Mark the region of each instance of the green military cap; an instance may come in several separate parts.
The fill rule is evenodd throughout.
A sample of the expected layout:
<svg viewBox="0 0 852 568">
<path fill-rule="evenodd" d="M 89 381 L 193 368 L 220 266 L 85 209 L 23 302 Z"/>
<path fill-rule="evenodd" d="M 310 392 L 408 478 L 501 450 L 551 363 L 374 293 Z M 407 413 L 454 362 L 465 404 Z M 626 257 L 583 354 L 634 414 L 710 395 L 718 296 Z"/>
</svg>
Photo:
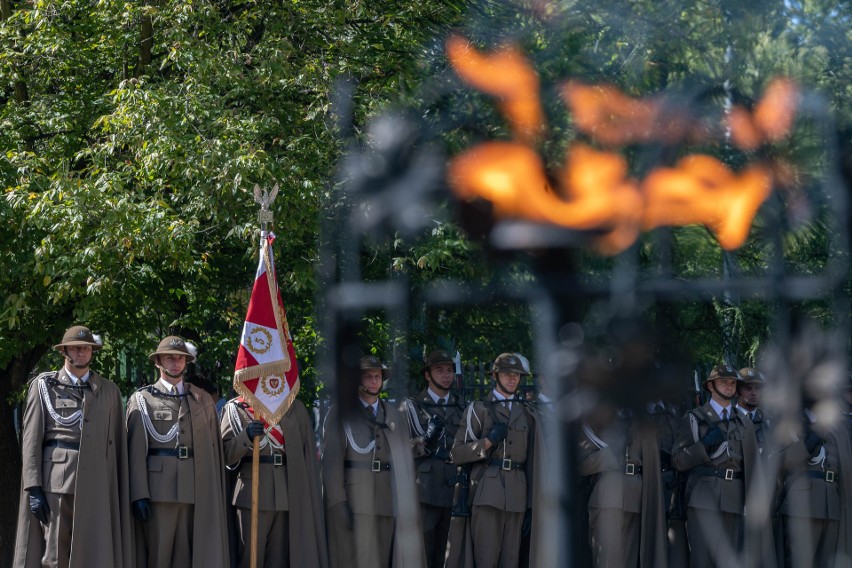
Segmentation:
<svg viewBox="0 0 852 568">
<path fill-rule="evenodd" d="M 737 371 L 732 366 L 725 364 L 721 364 L 714 367 L 706 378 L 705 378 L 703 383 L 705 387 L 711 381 L 718 379 L 724 379 L 735 380 L 739 382 L 743 382 L 743 379 Z"/>
<path fill-rule="evenodd" d="M 453 365 L 454 361 L 448 350 L 441 349 L 430 352 L 424 359 L 424 364 L 419 371 L 423 373 L 429 370 L 431 366 L 441 363 L 449 363 Z"/>
<path fill-rule="evenodd" d="M 77 325 L 71 327 L 66 330 L 61 342 L 53 347 L 56 350 L 61 352 L 64 347 L 73 346 L 90 345 L 93 351 L 99 351 L 103 346 L 99 337 L 92 334 L 90 329 L 81 325 Z"/>
<path fill-rule="evenodd" d="M 197 350 L 194 345 L 190 344 L 180 337 L 176 336 L 166 336 L 158 345 L 157 350 L 149 355 L 149 361 L 154 362 L 157 356 L 169 354 L 176 355 L 182 355 L 187 357 L 187 363 L 194 361 L 196 357 Z"/>
<path fill-rule="evenodd" d="M 754 368 L 748 367 L 739 370 L 739 374 L 742 379 L 745 383 L 757 383 L 764 384 L 766 383 L 765 376 L 761 372 Z"/>
<path fill-rule="evenodd" d="M 515 353 L 503 353 L 496 358 L 492 366 L 492 373 L 507 372 L 515 372 L 524 375 L 530 374 L 528 369 L 526 369 L 519 355 Z"/>
<path fill-rule="evenodd" d="M 377 357 L 372 355 L 368 355 L 360 358 L 360 370 L 375 369 L 380 369 L 382 372 L 382 378 L 384 382 L 389 376 L 389 370 L 387 366 L 383 364 L 381 360 Z"/>
</svg>

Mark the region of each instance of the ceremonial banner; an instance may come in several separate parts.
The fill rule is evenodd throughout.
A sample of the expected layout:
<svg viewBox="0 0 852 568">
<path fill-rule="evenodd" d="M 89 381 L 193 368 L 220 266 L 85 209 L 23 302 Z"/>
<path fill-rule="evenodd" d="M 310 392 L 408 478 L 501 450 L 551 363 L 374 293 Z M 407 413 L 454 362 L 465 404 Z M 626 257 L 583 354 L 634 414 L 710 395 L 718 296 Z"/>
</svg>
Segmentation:
<svg viewBox="0 0 852 568">
<path fill-rule="evenodd" d="M 290 407 L 298 392 L 300 384 L 294 349 L 287 322 L 285 310 L 277 283 L 272 248 L 275 235 L 262 233 L 262 245 L 260 259 L 238 350 L 234 378 L 234 388 L 254 410 L 256 414 L 270 424 L 276 425 Z"/>
</svg>

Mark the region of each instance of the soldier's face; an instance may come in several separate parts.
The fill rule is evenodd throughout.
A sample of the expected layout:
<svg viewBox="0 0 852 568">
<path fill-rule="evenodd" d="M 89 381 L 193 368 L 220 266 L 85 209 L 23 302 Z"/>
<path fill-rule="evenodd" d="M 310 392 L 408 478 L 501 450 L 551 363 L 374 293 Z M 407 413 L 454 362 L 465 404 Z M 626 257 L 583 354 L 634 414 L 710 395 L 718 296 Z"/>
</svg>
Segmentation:
<svg viewBox="0 0 852 568">
<path fill-rule="evenodd" d="M 762 389 L 762 385 L 755 383 L 748 383 L 741 385 L 738 391 L 745 403 L 753 407 L 758 407 L 760 403 Z"/>
<path fill-rule="evenodd" d="M 381 390 L 382 382 L 382 371 L 379 369 L 364 369 L 361 373 L 361 386 L 364 391 L 371 396 L 378 396 Z"/>
<path fill-rule="evenodd" d="M 165 354 L 160 356 L 159 357 L 161 368 L 168 372 L 172 376 L 178 376 L 182 374 L 186 366 L 186 355 Z"/>
<path fill-rule="evenodd" d="M 514 394 L 517 390 L 521 377 L 520 373 L 514 372 L 498 372 L 497 377 L 497 389 L 504 395 L 508 396 Z"/>
<path fill-rule="evenodd" d="M 83 368 L 88 367 L 89 363 L 91 362 L 93 350 L 91 345 L 73 345 L 65 348 L 66 357 L 70 360 L 71 365 L 77 368 Z"/>
<path fill-rule="evenodd" d="M 736 387 L 737 381 L 733 379 L 715 379 L 714 382 L 715 392 L 712 393 L 714 397 L 717 393 L 726 399 L 726 401 L 734 397 L 736 393 Z M 718 399 L 717 402 L 721 402 Z"/>
<path fill-rule="evenodd" d="M 430 367 L 429 372 L 435 385 L 440 389 L 445 391 L 449 389 L 454 379 L 454 368 L 452 364 L 446 363 L 438 363 Z"/>
</svg>

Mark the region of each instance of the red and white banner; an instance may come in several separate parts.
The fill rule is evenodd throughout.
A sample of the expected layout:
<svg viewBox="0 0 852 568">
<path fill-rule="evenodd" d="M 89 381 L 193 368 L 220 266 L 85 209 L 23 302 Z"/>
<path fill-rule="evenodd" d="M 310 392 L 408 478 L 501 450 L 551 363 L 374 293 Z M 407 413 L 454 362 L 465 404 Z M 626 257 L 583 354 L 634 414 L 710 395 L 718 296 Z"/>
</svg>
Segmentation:
<svg viewBox="0 0 852 568">
<path fill-rule="evenodd" d="M 277 283 L 272 247 L 275 236 L 263 234 L 260 260 L 237 355 L 234 378 L 234 388 L 254 410 L 259 415 L 270 424 L 278 424 L 291 405 L 299 390 L 300 385 L 294 349 L 286 317 L 286 313 Z"/>
</svg>

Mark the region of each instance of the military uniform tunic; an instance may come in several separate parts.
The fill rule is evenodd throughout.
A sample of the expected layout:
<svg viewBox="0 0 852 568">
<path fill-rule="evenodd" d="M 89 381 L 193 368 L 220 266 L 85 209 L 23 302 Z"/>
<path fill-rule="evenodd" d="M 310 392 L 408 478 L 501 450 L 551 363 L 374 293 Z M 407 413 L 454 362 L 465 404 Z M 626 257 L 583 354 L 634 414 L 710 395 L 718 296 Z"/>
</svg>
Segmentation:
<svg viewBox="0 0 852 568">
<path fill-rule="evenodd" d="M 153 568 L 167 568 L 173 566 L 225 566 L 228 562 L 221 439 L 213 400 L 208 393 L 189 384 L 184 384 L 185 393 L 173 392 L 171 386 L 161 380 L 152 387 L 144 387 L 129 398 L 127 410 L 127 422 L 131 469 L 131 502 L 150 498 L 152 517 L 149 522 L 139 523 L 141 542 L 137 541 L 138 565 Z M 195 546 L 196 539 L 203 539 L 203 545 Z"/>
<path fill-rule="evenodd" d="M 257 567 L 282 568 L 289 566 L 327 566 L 326 536 L 322 524 L 321 493 L 319 485 L 319 467 L 311 422 L 303 403 L 296 399 L 276 427 L 266 425 L 266 432 L 261 439 L 258 487 Z M 236 511 L 240 543 L 240 566 L 249 566 L 251 554 L 247 545 L 251 531 L 252 462 L 253 442 L 245 431 L 248 424 L 256 419 L 253 409 L 240 399 L 233 399 L 224 408 L 221 425 L 225 461 L 228 467 L 236 472 L 232 503 Z"/>
<path fill-rule="evenodd" d="M 588 424 L 583 426 L 583 436 L 580 441 L 579 468 L 580 475 L 592 476 L 592 490 L 588 505 L 590 530 L 589 536 L 595 567 L 642 566 L 666 567 L 666 552 L 663 538 L 664 512 L 659 463 L 659 448 L 654 430 L 649 427 L 642 428 L 625 412 L 619 418 L 594 430 Z"/>
<path fill-rule="evenodd" d="M 327 508 L 347 502 L 354 516 L 353 531 L 339 524 L 333 516 L 328 516 L 329 535 L 331 550 L 330 558 L 332 566 L 385 567 L 390 566 L 395 525 L 392 464 L 389 436 L 404 426 L 397 410 L 378 400 L 376 416 L 368 407 L 357 408 L 355 417 L 342 424 L 336 407 L 331 409 L 326 421 L 322 464 Z"/>
<path fill-rule="evenodd" d="M 416 397 L 406 400 L 402 406 L 402 414 L 408 417 L 413 453 L 415 459 L 416 477 L 427 558 L 427 566 L 443 566 L 452 511 L 454 488 L 448 482 L 456 475 L 457 467 L 452 462 L 450 454 L 461 417 L 462 410 L 457 396 L 449 393 L 443 403 L 435 402 L 427 387 Z M 431 416 L 438 416 L 444 422 L 444 429 L 437 439 L 427 445 L 422 441 Z"/>
<path fill-rule="evenodd" d="M 132 557 L 131 524 L 129 513 L 127 448 L 124 433 L 120 392 L 116 385 L 92 372 L 81 378 L 86 382 L 74 381 L 64 368 L 58 372 L 42 374 L 31 382 L 24 416 L 21 445 L 23 462 L 22 489 L 42 487 L 50 512 L 47 525 L 42 525 L 30 512 L 26 492 L 22 491 L 14 564 L 16 568 L 37 567 L 129 566 Z"/>
<path fill-rule="evenodd" d="M 743 550 L 745 501 L 745 488 L 757 465 L 757 453 L 756 440 L 752 423 L 731 405 L 727 409 L 731 416 L 729 420 L 723 420 L 709 402 L 700 407 L 689 411 L 680 426 L 672 457 L 674 467 L 689 474 L 686 491 L 687 509 L 687 526 L 690 548 L 690 565 L 694 567 L 736 565 L 738 554 Z M 715 425 L 722 430 L 724 442 L 709 455 L 700 440 Z"/>
<path fill-rule="evenodd" d="M 843 468 L 852 458 L 849 454 L 849 436 L 845 426 L 841 424 L 825 434 L 821 443 L 814 455 L 809 455 L 802 439 L 798 440 L 783 451 L 783 466 L 786 473 L 784 496 L 780 511 L 783 516 L 786 535 L 787 555 L 793 568 L 831 566 L 839 554 L 847 555 L 849 551 L 838 550 L 840 534 L 841 518 L 850 483 L 849 474 Z"/>
<path fill-rule="evenodd" d="M 493 391 L 485 401 L 474 402 L 464 411 L 452 452 L 454 464 L 471 463 L 471 491 L 473 495 L 470 532 L 475 567 L 518 567 L 523 516 L 532 503 L 533 451 L 536 425 L 533 412 L 518 400 L 512 401 L 510 410 L 508 402 L 499 402 Z M 496 421 L 508 423 L 508 434 L 501 443 L 486 450 L 485 439 Z"/>
</svg>

